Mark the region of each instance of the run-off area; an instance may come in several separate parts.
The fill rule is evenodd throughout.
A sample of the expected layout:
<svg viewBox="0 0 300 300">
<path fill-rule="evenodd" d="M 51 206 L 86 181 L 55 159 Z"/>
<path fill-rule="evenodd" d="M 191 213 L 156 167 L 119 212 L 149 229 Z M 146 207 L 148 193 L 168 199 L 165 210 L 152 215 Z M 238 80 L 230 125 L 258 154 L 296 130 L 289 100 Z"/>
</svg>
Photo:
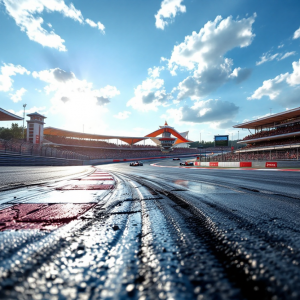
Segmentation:
<svg viewBox="0 0 300 300">
<path fill-rule="evenodd" d="M 287 229 L 278 216 L 275 208 L 264 219 L 269 224 L 257 223 L 255 217 L 269 205 L 266 193 L 258 200 L 255 192 L 214 184 L 184 180 L 163 180 L 97 169 L 93 174 L 82 178 L 8 191 L 0 194 L 0 299 L 17 299 L 294 299 L 298 299 L 300 288 L 297 243 L 288 237 Z M 284 211 L 288 215 L 296 217 L 294 202 Z M 283 207 L 285 199 L 279 198 L 279 202 Z M 253 203 L 243 210 L 244 203 Z M 270 234 L 270 228 L 276 231 L 275 235 Z"/>
</svg>

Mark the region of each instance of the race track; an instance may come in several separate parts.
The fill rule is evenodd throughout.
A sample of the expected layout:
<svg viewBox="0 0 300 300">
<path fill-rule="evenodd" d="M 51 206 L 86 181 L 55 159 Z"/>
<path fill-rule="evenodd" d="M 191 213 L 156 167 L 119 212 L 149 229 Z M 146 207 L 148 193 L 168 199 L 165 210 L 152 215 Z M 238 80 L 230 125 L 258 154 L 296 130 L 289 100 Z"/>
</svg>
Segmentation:
<svg viewBox="0 0 300 300">
<path fill-rule="evenodd" d="M 203 169 L 185 168 L 168 168 L 180 165 L 176 160 L 146 161 L 143 167 L 129 167 L 128 163 L 124 163 L 96 166 L 94 174 L 82 173 L 76 178 L 65 178 L 47 183 L 0 192 L 0 299 L 300 299 L 300 203 L 299 186 L 300 172 L 285 172 L 269 170 Z M 156 163 L 165 167 L 151 166 Z"/>
</svg>

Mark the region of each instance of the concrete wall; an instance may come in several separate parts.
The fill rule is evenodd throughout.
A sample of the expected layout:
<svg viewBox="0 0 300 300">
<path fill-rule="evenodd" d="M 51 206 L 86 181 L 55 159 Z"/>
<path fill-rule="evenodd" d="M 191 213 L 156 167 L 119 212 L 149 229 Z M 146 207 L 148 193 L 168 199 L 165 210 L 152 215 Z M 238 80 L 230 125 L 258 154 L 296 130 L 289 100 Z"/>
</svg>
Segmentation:
<svg viewBox="0 0 300 300">
<path fill-rule="evenodd" d="M 237 168 L 242 167 L 263 168 L 269 169 L 270 168 L 300 168 L 300 161 L 249 161 L 247 162 L 194 162 L 195 167 L 196 166 L 207 167 L 235 167 Z"/>
</svg>

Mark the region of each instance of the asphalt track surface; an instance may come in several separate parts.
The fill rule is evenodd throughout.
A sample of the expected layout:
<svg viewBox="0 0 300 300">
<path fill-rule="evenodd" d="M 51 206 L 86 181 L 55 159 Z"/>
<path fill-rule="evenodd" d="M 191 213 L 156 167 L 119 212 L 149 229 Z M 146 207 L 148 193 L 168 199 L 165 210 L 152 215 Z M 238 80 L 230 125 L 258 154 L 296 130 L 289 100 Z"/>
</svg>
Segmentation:
<svg viewBox="0 0 300 300">
<path fill-rule="evenodd" d="M 54 182 L 0 192 L 0 299 L 300 299 L 300 197 L 300 172 L 263 171 L 224 169 L 204 169 L 168 168 L 151 166 L 155 161 L 145 162 L 143 167 L 130 167 L 124 163 L 97 166 L 93 175 L 81 175 L 76 179 L 63 179 Z M 179 162 L 157 161 L 159 165 L 178 166 Z"/>
<path fill-rule="evenodd" d="M 90 166 L 70 167 L 50 167 L 45 166 L 41 167 L 10 167 L 0 166 L 0 190 L 19 186 L 26 185 L 48 181 L 56 179 L 60 179 L 63 177 L 75 176 L 76 175 L 88 173 L 92 171 L 92 169 Z"/>
</svg>

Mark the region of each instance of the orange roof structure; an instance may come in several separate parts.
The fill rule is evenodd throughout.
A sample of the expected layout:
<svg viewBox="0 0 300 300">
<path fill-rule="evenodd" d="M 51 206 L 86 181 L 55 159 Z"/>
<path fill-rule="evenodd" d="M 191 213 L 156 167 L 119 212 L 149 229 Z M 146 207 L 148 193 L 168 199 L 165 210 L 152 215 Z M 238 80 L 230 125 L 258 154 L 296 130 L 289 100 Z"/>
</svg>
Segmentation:
<svg viewBox="0 0 300 300">
<path fill-rule="evenodd" d="M 170 127 L 168 128 L 162 128 L 155 131 L 145 136 L 148 137 L 155 137 L 163 133 L 164 132 L 168 132 L 175 136 L 177 138 L 176 143 L 177 144 L 182 143 L 191 142 L 191 141 L 185 138 L 179 133 L 174 129 Z"/>
<path fill-rule="evenodd" d="M 71 138 L 83 139 L 102 140 L 117 139 L 129 144 L 132 145 L 141 141 L 148 139 L 152 137 L 156 137 L 164 132 L 168 132 L 177 138 L 174 144 L 179 144 L 188 142 L 192 142 L 187 139 L 173 128 L 167 125 L 163 126 L 159 126 L 161 128 L 149 134 L 144 137 L 137 137 L 133 136 L 133 137 L 122 136 L 104 135 L 94 134 L 75 132 L 52 127 L 48 127 L 44 128 L 44 135 L 50 135 Z M 164 123 L 167 124 L 167 122 Z"/>
<path fill-rule="evenodd" d="M 1 108 L 0 109 L 0 121 L 18 121 L 23 120 L 23 118 L 9 112 Z"/>
<path fill-rule="evenodd" d="M 47 127 L 45 128 L 44 129 L 44 135 L 50 135 L 66 137 L 73 138 L 86 139 L 103 140 L 114 139 L 118 139 L 123 141 L 129 144 L 133 144 L 148 138 L 142 137 L 129 137 L 123 136 L 103 135 L 95 134 L 83 133 L 65 130 L 52 127 Z"/>
<path fill-rule="evenodd" d="M 292 119 L 300 117 L 300 107 L 297 108 L 289 110 L 279 113 L 275 114 L 255 120 L 246 122 L 233 126 L 235 128 L 242 128 L 253 129 L 260 128 L 258 129 L 272 127 L 277 125 L 283 122 L 287 121 L 287 122 Z"/>
</svg>

